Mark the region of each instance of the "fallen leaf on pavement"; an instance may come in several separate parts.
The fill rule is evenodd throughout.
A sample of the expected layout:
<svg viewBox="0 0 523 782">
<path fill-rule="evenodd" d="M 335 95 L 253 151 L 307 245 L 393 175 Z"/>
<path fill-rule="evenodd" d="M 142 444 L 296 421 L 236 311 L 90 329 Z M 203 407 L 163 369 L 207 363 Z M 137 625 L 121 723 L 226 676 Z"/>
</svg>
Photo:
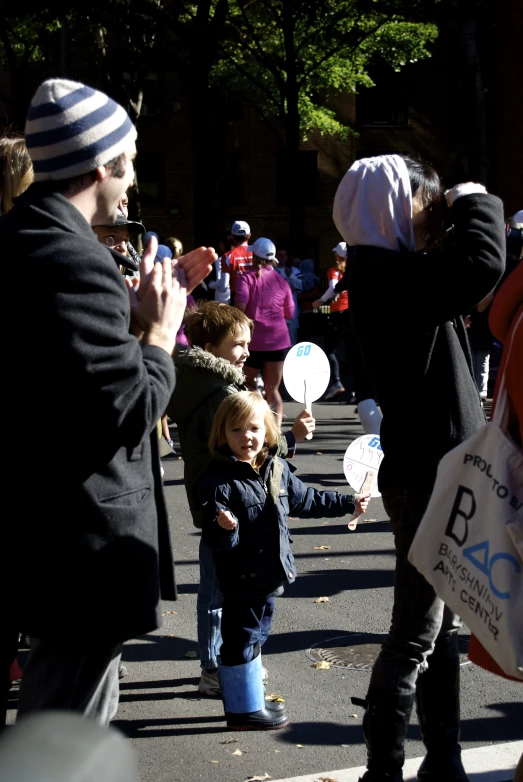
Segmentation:
<svg viewBox="0 0 523 782">
<path fill-rule="evenodd" d="M 323 452 L 316 452 L 316 455 L 323 455 Z"/>
<path fill-rule="evenodd" d="M 297 744 L 296 747 L 300 748 L 304 748 L 304 745 L 300 744 Z"/>
<path fill-rule="evenodd" d="M 342 744 L 341 743 L 341 747 L 346 748 L 350 748 L 351 746 L 352 745 Z"/>
<path fill-rule="evenodd" d="M 219 761 L 217 760 L 211 760 L 208 762 L 215 764 L 219 764 Z"/>
<path fill-rule="evenodd" d="M 321 524 L 321 526 L 324 526 L 329 524 L 329 521 L 323 521 Z"/>
<path fill-rule="evenodd" d="M 318 603 L 323 603 L 328 602 L 330 601 L 329 597 L 323 596 L 320 597 L 313 602 Z"/>
<path fill-rule="evenodd" d="M 266 773 L 262 776 L 255 776 L 247 778 L 245 782 L 263 782 L 268 779 L 272 779 L 272 777 Z"/>
<path fill-rule="evenodd" d="M 236 743 L 239 741 L 239 738 L 232 738 L 221 742 L 218 742 L 223 745 L 229 744 Z"/>
<path fill-rule="evenodd" d="M 321 546 L 317 546 L 313 547 L 313 550 L 331 550 L 331 546 L 327 545 L 319 545 Z"/>
<path fill-rule="evenodd" d="M 232 753 L 233 756 L 241 756 L 243 755 L 245 751 L 242 751 L 242 750 L 238 748 L 233 752 Z"/>
<path fill-rule="evenodd" d="M 318 780 L 318 782 L 338 782 L 337 778 L 327 777 L 320 777 Z"/>
<path fill-rule="evenodd" d="M 326 661 L 323 661 L 319 662 L 313 663 L 311 667 L 321 670 L 328 670 L 332 667 L 332 663 Z"/>
<path fill-rule="evenodd" d="M 283 697 L 280 695 L 272 693 L 273 694 L 266 695 L 264 699 L 268 702 L 285 702 Z"/>
<path fill-rule="evenodd" d="M 194 651 L 190 651 L 192 650 L 188 651 L 184 654 L 184 658 L 195 659 L 197 658 L 197 653 Z"/>
<path fill-rule="evenodd" d="M 358 715 L 356 714 L 350 715 L 354 718 L 358 718 Z"/>
<path fill-rule="evenodd" d="M 162 615 L 163 616 L 174 614 L 176 614 L 176 611 L 165 611 L 167 612 L 163 612 Z"/>
</svg>

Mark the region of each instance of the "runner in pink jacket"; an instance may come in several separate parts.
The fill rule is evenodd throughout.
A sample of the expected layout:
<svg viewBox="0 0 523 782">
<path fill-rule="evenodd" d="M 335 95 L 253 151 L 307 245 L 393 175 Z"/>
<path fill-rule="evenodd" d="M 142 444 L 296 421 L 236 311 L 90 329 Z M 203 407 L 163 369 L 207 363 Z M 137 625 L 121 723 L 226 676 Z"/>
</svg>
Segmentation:
<svg viewBox="0 0 523 782">
<path fill-rule="evenodd" d="M 267 402 L 274 409 L 278 427 L 281 427 L 283 404 L 279 389 L 282 378 L 285 355 L 290 345 L 290 340 L 286 320 L 291 320 L 294 314 L 294 304 L 290 285 L 274 269 L 272 263 L 275 257 L 276 249 L 272 241 L 266 238 L 259 238 L 252 246 L 254 269 L 240 276 L 237 281 L 235 305 L 256 323 L 250 347 L 250 355 L 244 367 L 248 385 L 254 390 L 257 373 L 261 371 L 264 383 Z"/>
</svg>

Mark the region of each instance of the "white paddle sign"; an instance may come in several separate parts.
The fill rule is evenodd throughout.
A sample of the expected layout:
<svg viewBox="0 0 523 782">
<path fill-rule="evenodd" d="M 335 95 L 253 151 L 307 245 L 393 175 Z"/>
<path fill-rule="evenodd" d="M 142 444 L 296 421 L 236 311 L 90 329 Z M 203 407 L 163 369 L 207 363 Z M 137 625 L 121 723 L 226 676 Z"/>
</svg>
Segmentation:
<svg viewBox="0 0 523 782">
<path fill-rule="evenodd" d="M 349 445 L 345 453 L 343 463 L 345 477 L 352 488 L 359 494 L 370 494 L 372 498 L 381 496 L 377 485 L 378 472 L 383 456 L 379 434 L 368 434 L 358 438 Z M 348 525 L 349 530 L 355 531 L 360 516 L 355 513 Z"/>
<path fill-rule="evenodd" d="M 322 349 L 314 343 L 306 342 L 301 342 L 292 347 L 287 354 L 283 368 L 283 378 L 286 389 L 290 396 L 296 401 L 304 403 L 306 411 L 312 414 L 312 403 L 322 396 L 327 388 L 330 380 L 330 366 L 326 355 Z M 306 439 L 312 439 L 312 433 L 308 433 Z"/>
</svg>

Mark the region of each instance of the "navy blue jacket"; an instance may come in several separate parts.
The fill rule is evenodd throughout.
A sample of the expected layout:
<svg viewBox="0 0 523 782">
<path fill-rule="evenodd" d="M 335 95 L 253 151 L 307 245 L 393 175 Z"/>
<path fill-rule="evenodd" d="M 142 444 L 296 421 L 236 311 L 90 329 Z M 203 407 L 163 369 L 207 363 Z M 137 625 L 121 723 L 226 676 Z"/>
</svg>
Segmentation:
<svg viewBox="0 0 523 782">
<path fill-rule="evenodd" d="M 353 496 L 310 488 L 293 475 L 287 462 L 271 453 L 257 473 L 248 463 L 240 461 L 233 456 L 213 461 L 208 471 L 198 482 L 197 489 L 203 512 L 203 539 L 213 551 L 220 588 L 224 596 L 242 598 L 268 596 L 284 584 L 293 582 L 296 577 L 296 568 L 290 546 L 291 540 L 287 524 L 287 515 L 305 518 L 333 518 L 353 513 L 355 508 Z M 229 511 L 239 523 L 231 532 L 219 526 L 217 519 L 220 509 Z"/>
</svg>

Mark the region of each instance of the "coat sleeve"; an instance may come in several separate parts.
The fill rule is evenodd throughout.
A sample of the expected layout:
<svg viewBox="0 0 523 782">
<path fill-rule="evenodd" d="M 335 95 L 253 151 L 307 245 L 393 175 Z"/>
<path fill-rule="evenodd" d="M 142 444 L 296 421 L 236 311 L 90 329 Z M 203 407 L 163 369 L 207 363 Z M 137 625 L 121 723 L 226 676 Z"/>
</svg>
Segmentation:
<svg viewBox="0 0 523 782">
<path fill-rule="evenodd" d="M 410 253 L 402 255 L 405 260 L 389 270 L 390 278 L 391 305 L 399 318 L 404 313 L 416 316 L 420 327 L 432 328 L 445 322 L 459 317 L 473 308 L 493 290 L 501 277 L 505 267 L 506 244 L 503 205 L 500 199 L 488 194 L 471 194 L 456 199 L 450 213 L 454 229 L 449 245 L 439 253 Z"/>
<path fill-rule="evenodd" d="M 354 496 L 328 491 L 319 491 L 311 487 L 308 487 L 291 472 L 286 465 L 286 477 L 289 499 L 290 515 L 302 518 L 334 518 L 353 513 L 355 509 Z"/>
<path fill-rule="evenodd" d="M 60 247 L 55 248 L 57 259 L 50 272 L 47 300 L 42 303 L 42 322 L 48 324 L 46 355 L 51 373 L 55 370 L 62 379 L 59 394 L 64 403 L 64 412 L 73 404 L 82 417 L 82 436 L 87 448 L 102 450 L 125 446 L 132 448 L 140 446 L 151 433 L 164 412 L 174 385 L 174 365 L 168 353 L 157 346 L 142 346 L 130 332 L 130 308 L 128 291 L 110 253 L 93 239 L 78 243 L 78 258 Z M 45 282 L 42 287 L 42 300 L 47 295 Z"/>
<path fill-rule="evenodd" d="M 220 510 L 228 511 L 238 523 L 238 519 L 231 509 L 231 496 L 232 490 L 230 484 L 213 485 L 212 483 L 206 484 L 202 482 L 197 487 L 201 497 L 201 505 L 203 522 L 202 533 L 204 542 L 214 551 L 229 551 L 236 547 L 239 541 L 239 524 L 232 530 L 225 530 L 218 523 L 217 518 Z"/>
</svg>

